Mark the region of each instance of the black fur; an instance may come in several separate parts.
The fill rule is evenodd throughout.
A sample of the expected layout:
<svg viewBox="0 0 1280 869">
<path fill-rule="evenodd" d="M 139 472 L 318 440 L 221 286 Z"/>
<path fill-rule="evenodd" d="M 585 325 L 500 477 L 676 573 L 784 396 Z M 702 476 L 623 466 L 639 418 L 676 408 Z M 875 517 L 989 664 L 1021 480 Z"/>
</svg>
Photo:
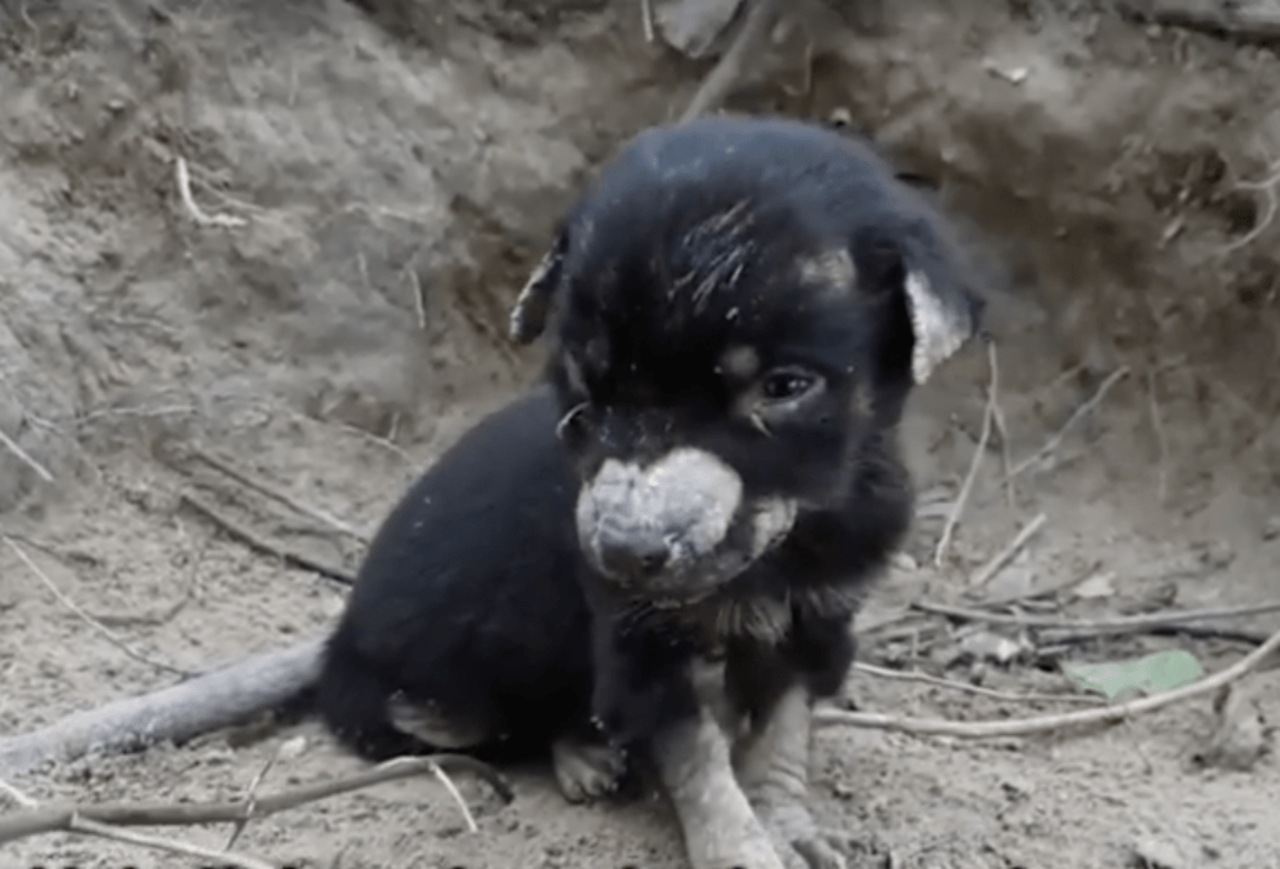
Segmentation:
<svg viewBox="0 0 1280 869">
<path fill-rule="evenodd" d="M 730 696 L 740 712 L 759 715 L 797 678 L 818 698 L 838 692 L 855 653 L 849 628 L 860 587 L 880 571 L 909 528 L 912 503 L 908 476 L 899 459 L 894 433 L 910 389 L 913 340 L 903 280 L 909 269 L 925 273 L 945 304 L 967 321 L 970 333 L 982 307 L 967 281 L 966 264 L 941 219 L 871 151 L 842 133 L 792 121 L 720 118 L 645 131 L 605 169 L 565 222 L 557 240 L 558 266 L 544 278 L 559 308 L 549 372 L 566 416 L 566 442 L 581 478 L 590 479 L 606 457 L 644 461 L 680 446 L 699 446 L 730 464 L 744 481 L 747 498 L 778 496 L 796 499 L 804 508 L 790 537 L 697 610 L 769 600 L 790 608 L 791 628 L 780 642 L 716 634 L 696 613 L 651 608 L 586 571 L 597 624 L 596 710 L 609 729 L 627 739 L 646 738 L 673 715 L 691 713 L 695 701 L 683 667 L 693 655 L 726 655 Z M 774 373 L 798 369 L 824 378 L 826 393 L 764 433 L 741 413 L 742 397 Z M 843 292 L 799 280 L 797 262 L 844 250 L 856 265 L 856 285 Z M 759 375 L 740 381 L 723 371 L 723 353 L 735 346 L 751 347 L 760 360 Z"/>
<path fill-rule="evenodd" d="M 861 587 L 880 571 L 909 528 L 912 493 L 893 439 L 911 381 L 912 333 L 902 284 L 908 268 L 924 272 L 951 310 L 976 318 L 980 309 L 940 219 L 874 155 L 838 132 L 792 122 L 718 119 L 646 132 L 629 144 L 576 204 L 555 242 L 555 259 L 542 278 L 557 307 L 549 382 L 482 421 L 438 460 L 390 515 L 370 549 L 346 612 L 328 647 L 317 698 L 324 718 L 344 743 L 372 760 L 424 747 L 392 728 L 385 709 L 395 693 L 490 727 L 494 738 L 476 752 L 543 750 L 550 740 L 598 716 L 615 741 L 641 743 L 657 729 L 694 708 L 685 666 L 693 656 L 725 658 L 730 698 L 744 714 L 761 715 L 787 686 L 801 679 L 818 698 L 838 693 L 855 653 L 849 626 Z M 587 566 L 575 535 L 574 505 L 580 486 L 607 457 L 652 457 L 679 445 L 701 446 L 737 469 L 748 497 L 781 496 L 803 506 L 790 536 L 711 599 L 687 608 L 662 609 L 621 591 Z M 781 365 L 824 377 L 827 389 L 801 413 L 774 418 L 766 434 L 741 415 L 741 398 Z M 713 627 L 727 603 L 748 609 L 769 602 L 788 613 L 790 627 L 776 642 Z M 797 260 L 843 250 L 856 266 L 857 282 L 845 290 L 797 280 Z M 720 365 L 727 347 L 749 345 L 762 363 L 758 372 L 737 381 Z"/>
<path fill-rule="evenodd" d="M 391 726 L 386 705 L 396 691 L 413 701 L 437 703 L 446 714 L 488 726 L 494 738 L 473 752 L 487 756 L 517 757 L 541 750 L 569 725 L 587 721 L 591 681 L 589 618 L 576 575 L 580 562 L 571 522 L 576 485 L 555 434 L 557 407 L 545 386 L 517 399 L 487 417 L 462 436 L 407 493 L 385 521 L 369 549 L 343 617 L 329 642 L 316 697 L 322 717 L 343 743 L 371 761 L 429 749 Z"/>
</svg>

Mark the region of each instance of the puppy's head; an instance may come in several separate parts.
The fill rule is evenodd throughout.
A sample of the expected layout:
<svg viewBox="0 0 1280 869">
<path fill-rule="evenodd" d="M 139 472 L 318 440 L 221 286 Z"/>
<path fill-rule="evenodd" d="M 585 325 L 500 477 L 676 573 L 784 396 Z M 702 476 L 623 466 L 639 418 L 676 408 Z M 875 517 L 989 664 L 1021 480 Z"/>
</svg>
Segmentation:
<svg viewBox="0 0 1280 869">
<path fill-rule="evenodd" d="M 840 505 L 850 496 L 871 443 L 890 434 L 909 392 L 974 334 L 981 307 L 940 219 L 870 151 L 845 135 L 815 126 L 776 119 L 717 118 L 646 131 L 625 146 L 576 204 L 512 312 L 512 335 L 527 342 L 542 332 L 555 305 L 550 375 L 563 409 L 559 433 L 582 475 L 576 525 L 585 554 L 606 578 L 653 603 L 683 603 L 715 592 L 787 535 L 799 511 Z"/>
</svg>

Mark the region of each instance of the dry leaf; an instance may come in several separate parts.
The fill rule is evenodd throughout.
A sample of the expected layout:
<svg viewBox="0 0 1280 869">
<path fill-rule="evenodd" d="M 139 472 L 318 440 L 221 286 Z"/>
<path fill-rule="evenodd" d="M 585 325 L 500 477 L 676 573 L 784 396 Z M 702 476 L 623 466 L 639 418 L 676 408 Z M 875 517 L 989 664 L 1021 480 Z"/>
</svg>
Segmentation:
<svg viewBox="0 0 1280 869">
<path fill-rule="evenodd" d="M 1091 599 L 1108 598 L 1115 595 L 1114 581 L 1116 576 L 1113 572 L 1105 571 L 1093 575 L 1079 584 L 1074 590 L 1075 596 L 1082 599 Z"/>
</svg>

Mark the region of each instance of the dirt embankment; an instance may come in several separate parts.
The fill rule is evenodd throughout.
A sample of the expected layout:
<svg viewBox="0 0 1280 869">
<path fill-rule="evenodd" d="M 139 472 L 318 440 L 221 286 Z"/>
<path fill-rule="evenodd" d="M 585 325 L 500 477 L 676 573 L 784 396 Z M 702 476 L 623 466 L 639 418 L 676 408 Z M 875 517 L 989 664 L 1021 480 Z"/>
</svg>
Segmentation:
<svg viewBox="0 0 1280 869">
<path fill-rule="evenodd" d="M 222 510 L 315 557 L 354 566 L 360 546 L 260 500 L 208 494 L 219 477 L 182 456 L 191 444 L 215 450 L 362 529 L 373 528 L 412 474 L 469 422 L 535 373 L 538 351 L 516 351 L 504 338 L 507 307 L 578 182 L 623 136 L 680 112 L 707 68 L 643 40 L 639 4 L 560 0 L 528 13 L 514 3 L 466 0 L 439 14 L 424 3 L 95 2 L 0 5 L 0 435 L 0 523 L 58 586 L 151 658 L 194 669 L 319 632 L 341 607 L 343 589 L 256 555 L 180 505 L 180 493 L 198 485 Z M 838 30 L 819 18 L 790 35 L 731 96 L 731 106 L 824 118 L 840 108 L 906 167 L 935 180 L 943 198 L 1008 268 L 1010 284 L 992 303 L 1012 455 L 1028 456 L 1120 365 L 1130 370 L 1045 469 L 1020 477 L 1016 509 L 1004 502 L 993 452 L 957 538 L 957 562 L 942 572 L 927 566 L 937 526 L 925 521 L 911 549 L 923 567 L 886 585 L 885 603 L 948 587 L 1039 510 L 1051 518 L 1031 554 L 1000 581 L 1055 582 L 1098 563 L 1115 574 L 1107 608 L 1258 600 L 1275 584 L 1280 548 L 1263 533 L 1280 508 L 1279 250 L 1266 181 L 1280 167 L 1280 63 L 1272 50 L 1174 29 L 1138 27 L 1090 4 L 892 3 L 881 32 Z M 1189 770 L 1187 759 L 1207 731 L 1207 709 L 1188 708 L 1070 743 L 957 749 L 891 735 L 827 734 L 822 738 L 819 793 L 829 823 L 879 837 L 901 867 L 1120 866 L 1144 835 L 1182 850 L 1187 865 L 1274 866 L 1280 849 L 1268 809 L 1280 796 L 1274 763 L 1236 774 Z M 535 776 L 512 808 L 481 812 L 484 836 L 458 835 L 454 809 L 414 781 L 250 826 L 239 848 L 326 867 L 345 848 L 345 866 L 576 866 L 679 866 L 667 821 L 653 808 L 569 810 Z M 0 547 L 0 725 L 7 733 L 173 679 L 87 631 L 7 547 Z M 25 783 L 38 797 L 234 796 L 275 748 L 214 737 L 180 750 L 75 765 Z M 954 484 L 972 455 L 987 372 L 975 351 L 923 395 L 909 433 L 922 488 Z M 1022 714 L 1017 706 L 858 677 L 865 704 L 916 714 Z M 158 860 L 78 840 L 45 838 L 11 849 L 18 863 Z M 351 764 L 310 729 L 313 746 L 281 779 Z M 1232 556 L 1179 569 L 1189 546 L 1209 541 Z M 1274 718 L 1278 683 L 1267 675 L 1254 693 Z M 999 675 L 1014 689 L 1051 677 L 1034 669 Z M 1167 641 L 1154 639 L 1085 653 L 1120 654 Z M 1196 647 L 1211 665 L 1230 646 Z"/>
</svg>

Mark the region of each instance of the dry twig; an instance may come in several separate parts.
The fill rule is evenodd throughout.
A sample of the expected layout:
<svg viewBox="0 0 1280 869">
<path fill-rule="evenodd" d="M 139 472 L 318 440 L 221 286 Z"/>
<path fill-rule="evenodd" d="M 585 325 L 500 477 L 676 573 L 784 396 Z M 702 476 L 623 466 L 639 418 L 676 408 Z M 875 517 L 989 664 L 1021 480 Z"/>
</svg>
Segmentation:
<svg viewBox="0 0 1280 869">
<path fill-rule="evenodd" d="M 381 784 L 446 769 L 471 773 L 487 782 L 505 803 L 513 800 L 513 791 L 504 777 L 492 767 L 471 757 L 451 754 L 438 754 L 418 757 L 400 757 L 349 776 L 318 782 L 258 798 L 248 814 L 245 801 L 214 803 L 107 803 L 95 805 L 48 807 L 9 815 L 0 819 L 0 845 L 34 835 L 66 830 L 74 817 L 120 826 L 178 826 L 219 823 L 236 823 L 246 818 L 259 819 L 307 804 Z"/>
<path fill-rule="evenodd" d="M 1010 474 L 1010 478 L 1015 478 L 1050 455 L 1060 447 L 1066 435 L 1078 422 L 1099 405 L 1107 393 L 1117 382 L 1128 374 L 1130 370 L 1127 366 L 1122 366 L 1107 377 L 1099 386 L 1093 395 L 1075 410 L 1061 428 L 1035 453 L 1015 466 Z"/>
<path fill-rule="evenodd" d="M 641 16 L 643 31 L 646 42 L 653 43 L 656 37 L 652 0 L 640 0 Z"/>
<path fill-rule="evenodd" d="M 858 712 L 830 709 L 816 711 L 814 717 L 815 726 L 846 726 L 893 731 L 923 736 L 938 736 L 967 739 L 1020 737 L 1055 732 L 1075 727 L 1114 723 L 1182 701 L 1215 692 L 1249 674 L 1280 648 L 1280 632 L 1276 632 L 1262 645 L 1226 669 L 1184 687 L 1116 705 L 1052 715 L 1010 720 L 973 721 L 969 722 L 913 718 L 880 713 Z"/>
<path fill-rule="evenodd" d="M 19 789 L 0 778 L 0 794 L 3 794 L 22 808 L 34 808 L 39 805 L 38 801 L 34 799 Z"/>
<path fill-rule="evenodd" d="M 353 585 L 355 581 L 354 575 L 344 569 L 327 564 L 301 553 L 295 552 L 267 540 L 248 528 L 222 514 L 211 505 L 191 493 L 185 493 L 181 496 L 183 501 L 207 519 L 221 528 L 227 533 L 259 552 L 279 558 L 288 565 L 311 571 L 345 585 Z"/>
<path fill-rule="evenodd" d="M 1010 542 L 973 575 L 970 581 L 971 588 L 981 588 L 989 582 L 1011 561 L 1030 539 L 1047 522 L 1047 517 L 1042 511 L 1025 525 Z"/>
<path fill-rule="evenodd" d="M 1256 222 L 1254 227 L 1242 237 L 1220 248 L 1217 254 L 1224 255 L 1249 244 L 1260 236 L 1272 223 L 1276 215 L 1278 206 L 1275 188 L 1280 184 L 1280 171 L 1274 171 L 1267 177 L 1257 182 L 1238 182 L 1236 186 L 1240 189 L 1256 191 L 1262 193 L 1265 201 L 1264 213 Z M 1277 168 L 1273 164 L 1272 169 Z"/>
<path fill-rule="evenodd" d="M 108 628 L 83 609 L 63 591 L 57 585 L 30 557 L 13 539 L 6 535 L 0 535 L 0 538 L 55 597 L 64 606 L 96 632 L 129 657 L 134 660 L 162 671 L 189 677 L 190 672 L 153 658 L 132 648 L 130 644 Z"/>
<path fill-rule="evenodd" d="M 1041 587 L 1015 591 L 1006 594 L 984 597 L 976 602 L 981 608 L 989 610 L 1047 597 L 1055 597 L 1083 583 L 1093 577 L 1099 575 L 1102 562 L 1098 561 L 1089 565 L 1087 569 L 1058 581 L 1047 583 Z"/>
<path fill-rule="evenodd" d="M 478 825 L 469 807 L 451 778 L 439 765 L 435 765 L 432 771 L 435 776 L 461 810 L 464 820 L 470 832 L 478 832 Z"/>
<path fill-rule="evenodd" d="M 329 526 L 365 545 L 369 544 L 369 536 L 343 520 L 319 508 L 303 502 L 276 486 L 247 471 L 240 469 L 227 459 L 214 455 L 207 451 L 198 447 L 191 447 L 191 455 L 235 481 L 290 508 L 296 512 Z"/>
<path fill-rule="evenodd" d="M 1142 633 L 1154 636 L 1174 636 L 1213 640 L 1244 644 L 1254 648 L 1267 640 L 1268 632 L 1236 627 L 1177 623 L 1172 625 L 1162 625 L 1143 629 Z M 1039 642 L 1045 646 L 1089 642 L 1098 639 L 1101 635 L 1096 631 L 1074 631 L 1063 629 L 1042 629 L 1038 635 Z"/>
<path fill-rule="evenodd" d="M 956 619 L 1027 628 L 1062 629 L 1083 633 L 1091 631 L 1097 634 L 1135 632 L 1156 628 L 1171 628 L 1187 622 L 1250 617 L 1280 610 L 1280 599 L 1251 605 L 1193 610 L 1167 611 L 1130 616 L 1094 619 L 1069 619 L 1043 616 L 1003 614 L 927 601 L 915 601 L 912 606 L 921 611 Z"/>
<path fill-rule="evenodd" d="M 179 841 L 146 835 L 117 829 L 109 825 L 73 814 L 68 820 L 65 829 L 69 832 L 85 834 L 198 858 L 221 865 L 234 866 L 240 869 L 273 869 L 269 863 L 230 851 L 231 845 L 221 852 Z M 6 782 L 0 781 L 0 791 L 7 794 L 26 810 L 39 810 L 40 803 Z"/>
<path fill-rule="evenodd" d="M 733 41 L 721 58 L 702 83 L 679 120 L 684 123 L 713 110 L 721 104 L 740 75 L 747 60 L 763 41 L 775 19 L 779 6 L 779 0 L 746 0 L 744 19 Z"/>
<path fill-rule="evenodd" d="M 970 465 L 963 483 L 945 523 L 934 554 L 935 567 L 941 567 L 953 535 L 975 480 L 988 444 L 994 419 L 997 395 L 996 386 L 998 379 L 998 361 L 994 340 L 986 342 L 990 377 L 987 401 L 984 411 L 980 435 Z"/>
<path fill-rule="evenodd" d="M 8 450 L 18 459 L 30 468 L 47 483 L 54 483 L 54 478 L 50 471 L 36 460 L 2 430 L 0 430 L 0 446 L 4 446 Z"/>
<path fill-rule="evenodd" d="M 119 829 L 113 826 L 89 819 L 73 813 L 61 828 L 68 832 L 79 833 L 201 859 L 218 866 L 233 866 L 239 869 L 277 869 L 271 863 L 229 850 L 219 850 L 171 839 Z"/>
<path fill-rule="evenodd" d="M 1168 478 L 1168 445 L 1157 395 L 1157 388 L 1156 371 L 1148 368 L 1147 375 L 1147 381 L 1150 417 L 1159 453 L 1158 482 L 1158 497 L 1160 505 L 1164 506 L 1167 502 Z"/>
<path fill-rule="evenodd" d="M 1152 21 L 1164 25 L 1196 30 L 1216 35 L 1227 34 L 1243 40 L 1273 41 L 1280 38 L 1280 7 L 1272 0 L 1240 0 L 1209 2 L 1202 0 L 1123 0 L 1118 4 L 1121 11 L 1140 20 Z"/>
<path fill-rule="evenodd" d="M 206 214 L 196 203 L 192 194 L 190 178 L 187 164 L 184 158 L 178 156 L 175 161 L 175 169 L 176 183 L 182 203 L 190 218 L 199 225 L 232 228 L 242 227 L 247 224 L 246 219 L 227 214 Z"/>
<path fill-rule="evenodd" d="M 1015 482 L 1012 473 L 1013 464 L 1011 453 L 1011 443 L 1008 425 L 1003 409 L 998 402 L 993 400 L 993 419 L 995 431 L 999 435 L 1001 443 L 1001 460 L 1007 503 L 1012 510 L 1017 508 L 1017 495 Z"/>
<path fill-rule="evenodd" d="M 878 678 L 927 684 L 964 693 L 968 693 L 1000 700 L 1019 702 L 1060 702 L 1096 705 L 1104 701 L 1097 697 L 1067 694 L 1023 693 L 1004 691 L 939 677 L 919 671 L 905 671 L 891 669 L 857 661 L 854 666 L 857 670 Z"/>
<path fill-rule="evenodd" d="M 409 280 L 418 328 L 422 331 L 426 331 L 428 326 L 425 295 L 418 273 L 415 255 L 406 268 L 406 272 Z"/>
<path fill-rule="evenodd" d="M 226 845 L 224 849 L 232 849 L 240 836 L 247 827 L 250 820 L 256 804 L 258 789 L 268 773 L 282 757 L 289 753 L 292 741 L 287 741 L 279 744 L 263 766 L 254 776 L 246 790 L 243 802 L 246 808 L 244 816 L 236 822 Z"/>
</svg>

